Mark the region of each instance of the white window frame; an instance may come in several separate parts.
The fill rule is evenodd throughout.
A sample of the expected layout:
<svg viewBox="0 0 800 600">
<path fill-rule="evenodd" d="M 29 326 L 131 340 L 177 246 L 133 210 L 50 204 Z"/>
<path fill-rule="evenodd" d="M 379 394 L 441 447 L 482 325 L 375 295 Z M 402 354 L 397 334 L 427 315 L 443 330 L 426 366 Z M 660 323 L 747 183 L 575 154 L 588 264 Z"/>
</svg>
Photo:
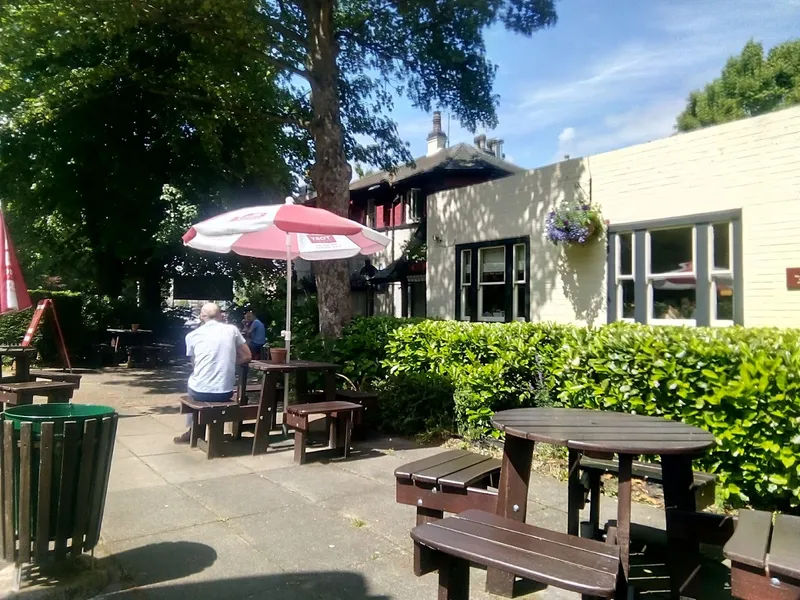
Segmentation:
<svg viewBox="0 0 800 600">
<path fill-rule="evenodd" d="M 727 278 L 735 284 L 734 257 L 734 234 L 733 223 L 729 221 L 710 222 L 708 239 L 709 243 L 709 269 L 711 280 L 711 294 L 710 298 L 711 310 L 711 325 L 716 326 L 725 327 L 734 325 L 733 319 L 719 319 L 717 315 L 717 279 L 723 278 Z M 720 225 L 727 225 L 728 229 L 728 258 L 729 268 L 725 269 L 716 269 L 714 253 L 715 249 L 714 228 Z"/>
<path fill-rule="evenodd" d="M 374 229 L 376 228 L 377 216 L 376 207 L 374 199 L 370 198 L 367 201 L 365 219 L 365 223 L 367 227 Z"/>
<path fill-rule="evenodd" d="M 421 200 L 422 191 L 417 188 L 412 188 L 407 193 L 404 199 L 406 219 L 406 223 L 417 223 L 421 221 L 424 216 L 421 214 L 417 214 L 417 209 L 423 209 L 418 204 Z"/>
<path fill-rule="evenodd" d="M 492 316 L 488 317 L 483 315 L 483 291 L 485 286 L 500 286 L 504 288 L 507 285 L 505 268 L 506 260 L 506 247 L 503 245 L 484 247 L 478 249 L 477 278 L 478 291 L 477 314 L 478 321 L 487 322 L 506 322 L 506 317 L 505 313 L 500 317 Z M 484 252 L 498 249 L 502 250 L 503 254 L 503 277 L 502 281 L 496 282 L 481 282 L 482 268 L 481 258 Z"/>
<path fill-rule="evenodd" d="M 471 321 L 471 317 L 467 312 L 468 302 L 467 302 L 472 284 L 471 277 L 472 253 L 472 249 L 465 249 L 460 252 L 459 258 L 461 270 L 460 292 L 461 296 L 459 320 L 466 321 Z M 469 268 L 465 268 L 465 257 L 469 256 Z"/>
<path fill-rule="evenodd" d="M 518 317 L 519 309 L 519 296 L 518 294 L 519 288 L 527 284 L 527 275 L 528 269 L 526 251 L 526 244 L 515 244 L 512 249 L 512 263 L 513 267 L 512 274 L 512 281 L 513 287 L 512 291 L 513 297 L 513 309 L 512 320 L 522 322 L 527 322 L 527 316 Z M 517 277 L 517 269 L 518 252 L 522 254 L 523 268 L 523 274 L 521 279 Z"/>
<path fill-rule="evenodd" d="M 656 318 L 653 314 L 654 291 L 653 282 L 668 279 L 675 276 L 663 273 L 654 274 L 650 272 L 651 264 L 651 253 L 652 249 L 651 240 L 651 232 L 671 230 L 684 229 L 691 228 L 692 235 L 691 250 L 691 258 L 693 270 L 682 274 L 683 275 L 695 277 L 695 294 L 698 285 L 700 284 L 697 277 L 696 249 L 697 241 L 697 225 L 684 225 L 675 227 L 662 227 L 649 229 L 646 231 L 645 258 L 646 277 L 647 285 L 647 322 L 656 325 L 687 326 L 697 326 L 697 319 L 666 319 Z"/>
<path fill-rule="evenodd" d="M 617 290 L 617 300 L 616 315 L 623 315 L 624 311 L 624 305 L 623 282 L 630 281 L 635 285 L 636 260 L 634 231 L 628 232 L 620 232 L 615 237 L 615 262 L 616 268 L 615 279 L 615 283 Z M 631 242 L 630 253 L 631 251 L 631 274 L 625 274 L 621 273 L 621 263 L 622 251 L 621 238 L 623 235 L 630 236 Z M 619 321 L 630 322 L 635 322 L 635 317 L 624 317 L 620 316 Z"/>
</svg>

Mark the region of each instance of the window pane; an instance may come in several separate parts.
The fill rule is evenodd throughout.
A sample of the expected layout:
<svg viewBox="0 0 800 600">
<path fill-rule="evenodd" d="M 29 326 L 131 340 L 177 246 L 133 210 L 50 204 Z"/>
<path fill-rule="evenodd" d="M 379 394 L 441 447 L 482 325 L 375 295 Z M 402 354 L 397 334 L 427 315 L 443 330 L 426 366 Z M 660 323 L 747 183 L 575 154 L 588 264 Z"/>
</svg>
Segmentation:
<svg viewBox="0 0 800 600">
<path fill-rule="evenodd" d="M 652 319 L 695 319 L 696 293 L 694 284 L 671 284 L 668 279 L 663 281 L 653 281 L 652 286 L 653 303 L 652 310 Z"/>
<path fill-rule="evenodd" d="M 461 287 L 461 313 L 460 318 L 463 320 L 471 320 L 471 316 L 473 312 L 471 302 L 471 296 L 469 287 Z"/>
<path fill-rule="evenodd" d="M 621 318 L 630 319 L 635 318 L 635 303 L 634 294 L 635 284 L 633 280 L 624 280 L 619 282 L 618 293 L 620 295 L 622 305 Z"/>
<path fill-rule="evenodd" d="M 528 316 L 525 309 L 525 300 L 526 284 L 518 284 L 515 286 L 514 307 L 514 319 L 518 319 L 527 320 Z"/>
<path fill-rule="evenodd" d="M 465 285 L 471 285 L 471 250 L 463 250 L 461 254 L 462 255 L 461 276 L 461 283 Z"/>
<path fill-rule="evenodd" d="M 633 234 L 631 233 L 618 234 L 619 240 L 620 253 L 619 258 L 619 275 L 633 275 L 633 248 L 632 246 Z"/>
<path fill-rule="evenodd" d="M 479 319 L 487 319 L 505 320 L 505 286 L 495 285 L 487 285 L 479 287 Z"/>
<path fill-rule="evenodd" d="M 714 269 L 723 270 L 727 270 L 731 269 L 730 251 L 730 223 L 718 224 L 713 225 L 713 265 Z"/>
<path fill-rule="evenodd" d="M 526 254 L 524 245 L 514 245 L 514 257 L 515 273 L 514 277 L 516 282 L 522 282 L 526 281 Z"/>
<path fill-rule="evenodd" d="M 650 274 L 660 274 L 692 270 L 693 252 L 693 226 L 675 229 L 650 231 Z"/>
<path fill-rule="evenodd" d="M 728 277 L 714 277 L 716 290 L 715 297 L 715 318 L 718 320 L 734 320 L 733 299 L 733 279 Z"/>
<path fill-rule="evenodd" d="M 494 247 L 479 250 L 480 283 L 505 282 L 505 247 Z"/>
</svg>

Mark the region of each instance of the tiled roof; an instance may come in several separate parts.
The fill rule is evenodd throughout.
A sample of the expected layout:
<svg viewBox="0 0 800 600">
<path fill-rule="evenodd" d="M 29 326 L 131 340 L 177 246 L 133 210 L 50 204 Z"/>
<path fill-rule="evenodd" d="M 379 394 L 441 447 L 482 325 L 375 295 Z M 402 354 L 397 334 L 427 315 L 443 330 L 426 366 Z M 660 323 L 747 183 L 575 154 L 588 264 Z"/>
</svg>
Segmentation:
<svg viewBox="0 0 800 600">
<path fill-rule="evenodd" d="M 395 171 L 391 180 L 395 184 L 411 177 L 438 169 L 451 169 L 456 170 L 490 168 L 506 171 L 510 174 L 524 172 L 523 168 L 489 154 L 472 145 L 462 143 L 443 149 L 432 155 L 415 159 L 416 166 L 403 165 Z M 350 183 L 350 191 L 366 189 L 375 185 L 390 181 L 390 173 L 382 171 Z"/>
</svg>

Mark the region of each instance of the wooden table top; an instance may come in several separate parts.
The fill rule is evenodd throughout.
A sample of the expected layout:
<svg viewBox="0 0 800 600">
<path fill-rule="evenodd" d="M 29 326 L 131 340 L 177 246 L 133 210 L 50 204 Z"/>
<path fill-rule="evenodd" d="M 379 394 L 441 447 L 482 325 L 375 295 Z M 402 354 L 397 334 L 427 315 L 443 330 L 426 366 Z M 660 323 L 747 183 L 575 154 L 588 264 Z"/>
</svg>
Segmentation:
<svg viewBox="0 0 800 600">
<path fill-rule="evenodd" d="M 705 450 L 715 444 L 714 436 L 700 428 L 661 418 L 623 413 L 576 409 L 554 408 L 524 408 L 497 412 L 492 419 L 494 426 L 511 436 L 563 446 L 576 450 L 638 455 L 691 454 Z"/>
<path fill-rule="evenodd" d="M 32 381 L 28 382 L 0 383 L 0 391 L 7 392 L 13 392 L 33 390 L 63 390 L 74 389 L 76 388 L 76 384 L 70 382 L 50 381 Z"/>
<path fill-rule="evenodd" d="M 153 333 L 153 330 L 145 329 L 139 329 L 135 330 L 129 329 L 120 329 L 110 328 L 106 330 L 109 333 L 121 334 L 125 334 L 132 333 L 130 334 L 145 333 L 149 333 L 147 334 Z"/>
<path fill-rule="evenodd" d="M 338 364 L 299 360 L 291 360 L 287 363 L 275 363 L 268 361 L 255 360 L 248 363 L 249 368 L 260 371 L 271 372 L 288 373 L 302 371 L 315 371 L 336 370 L 340 368 Z"/>
</svg>

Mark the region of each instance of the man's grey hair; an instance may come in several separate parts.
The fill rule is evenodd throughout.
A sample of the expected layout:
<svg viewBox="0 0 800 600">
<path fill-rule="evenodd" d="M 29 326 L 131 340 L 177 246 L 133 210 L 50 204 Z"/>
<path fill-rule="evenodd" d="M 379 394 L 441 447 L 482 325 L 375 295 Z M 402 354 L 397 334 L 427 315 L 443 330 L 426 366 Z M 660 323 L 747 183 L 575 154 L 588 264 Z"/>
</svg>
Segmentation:
<svg viewBox="0 0 800 600">
<path fill-rule="evenodd" d="M 211 320 L 221 320 L 222 315 L 220 307 L 214 303 L 207 303 L 202 306 L 200 313 L 200 320 L 204 322 Z"/>
</svg>

